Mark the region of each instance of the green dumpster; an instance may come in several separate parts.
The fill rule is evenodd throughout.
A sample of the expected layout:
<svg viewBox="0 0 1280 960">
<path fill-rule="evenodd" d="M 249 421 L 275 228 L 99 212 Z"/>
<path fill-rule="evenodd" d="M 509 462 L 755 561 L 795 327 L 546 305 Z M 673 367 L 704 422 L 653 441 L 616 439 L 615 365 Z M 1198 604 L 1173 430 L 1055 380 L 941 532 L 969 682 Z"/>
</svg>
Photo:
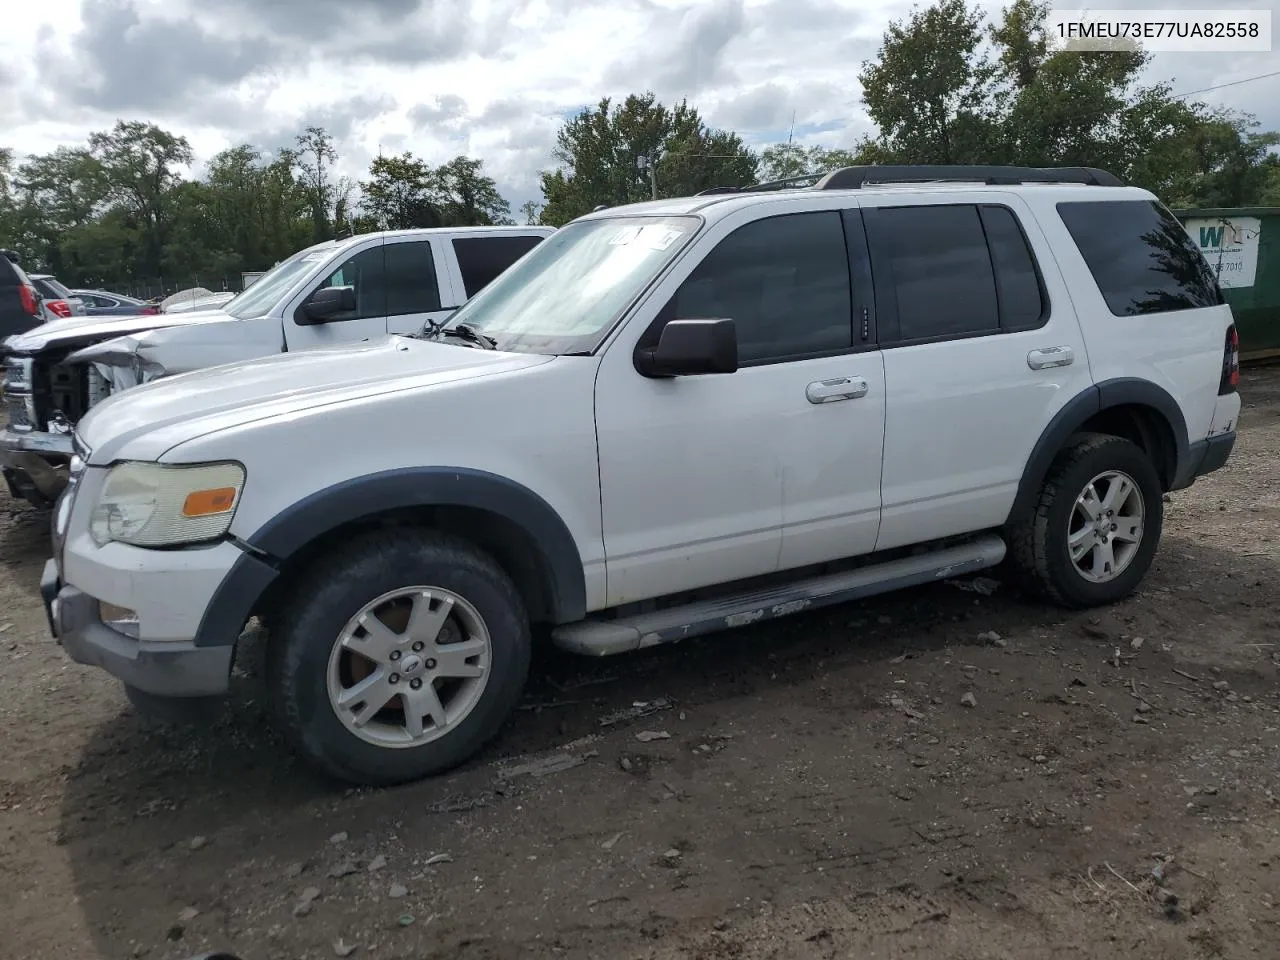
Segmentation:
<svg viewBox="0 0 1280 960">
<path fill-rule="evenodd" d="M 1249 208 L 1184 209 L 1173 211 L 1218 274 L 1226 299 L 1232 308 L 1241 342 L 1241 356 L 1244 360 L 1280 356 L 1280 207 L 1253 207 Z"/>
</svg>

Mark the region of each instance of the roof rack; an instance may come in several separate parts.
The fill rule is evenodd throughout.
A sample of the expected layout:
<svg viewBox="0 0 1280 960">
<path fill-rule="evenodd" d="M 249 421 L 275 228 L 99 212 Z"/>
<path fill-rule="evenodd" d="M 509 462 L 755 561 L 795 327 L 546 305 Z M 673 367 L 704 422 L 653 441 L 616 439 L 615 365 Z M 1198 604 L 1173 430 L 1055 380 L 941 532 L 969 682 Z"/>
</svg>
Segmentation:
<svg viewBox="0 0 1280 960">
<path fill-rule="evenodd" d="M 1051 167 L 1047 168 L 989 165 L 862 165 L 841 168 L 822 174 L 805 175 L 743 187 L 716 187 L 701 191 L 696 196 L 810 188 L 818 190 L 859 189 L 868 184 L 948 182 L 980 182 L 990 185 L 1008 185 L 1028 183 L 1072 183 L 1097 186 L 1123 186 L 1124 182 L 1108 171 L 1089 167 Z"/>
</svg>

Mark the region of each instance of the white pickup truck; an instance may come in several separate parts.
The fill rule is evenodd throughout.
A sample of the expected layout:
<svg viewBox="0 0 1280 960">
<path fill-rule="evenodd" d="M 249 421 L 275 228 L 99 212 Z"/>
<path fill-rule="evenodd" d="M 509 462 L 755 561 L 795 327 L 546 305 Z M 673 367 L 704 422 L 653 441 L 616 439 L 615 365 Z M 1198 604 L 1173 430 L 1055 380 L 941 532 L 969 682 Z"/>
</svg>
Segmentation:
<svg viewBox="0 0 1280 960">
<path fill-rule="evenodd" d="M 72 455 L 72 429 L 84 413 L 109 395 L 159 377 L 286 352 L 358 342 L 392 333 L 414 334 L 442 320 L 552 232 L 549 226 L 421 229 L 370 233 L 313 245 L 280 263 L 238 296 L 217 309 L 99 320 L 81 317 L 48 323 L 4 341 L 6 428 L 0 436 L 0 466 L 11 494 L 40 506 L 50 506 L 66 483 L 66 469 Z"/>
</svg>

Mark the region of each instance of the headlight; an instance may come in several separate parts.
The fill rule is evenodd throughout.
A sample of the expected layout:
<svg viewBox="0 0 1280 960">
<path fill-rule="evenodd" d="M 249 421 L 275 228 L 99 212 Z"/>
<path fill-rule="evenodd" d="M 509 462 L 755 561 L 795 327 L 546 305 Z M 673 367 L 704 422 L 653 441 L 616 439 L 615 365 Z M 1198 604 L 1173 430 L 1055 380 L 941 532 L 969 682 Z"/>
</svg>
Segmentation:
<svg viewBox="0 0 1280 960">
<path fill-rule="evenodd" d="M 212 540 L 224 534 L 231 524 L 245 478 L 242 465 L 230 462 L 193 465 L 168 465 L 140 462 L 126 462 L 111 468 L 91 518 L 90 533 L 99 546 L 114 541 L 145 547 L 173 546 Z"/>
</svg>

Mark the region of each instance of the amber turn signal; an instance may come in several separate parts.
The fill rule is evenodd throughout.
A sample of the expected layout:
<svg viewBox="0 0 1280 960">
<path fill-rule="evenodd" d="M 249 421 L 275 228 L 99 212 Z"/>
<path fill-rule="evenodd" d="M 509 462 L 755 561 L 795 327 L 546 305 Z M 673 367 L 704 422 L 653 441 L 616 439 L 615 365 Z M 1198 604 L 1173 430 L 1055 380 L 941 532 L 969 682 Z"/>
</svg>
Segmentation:
<svg viewBox="0 0 1280 960">
<path fill-rule="evenodd" d="M 191 492 L 185 499 L 182 510 L 183 516 L 192 517 L 212 515 L 227 512 L 233 507 L 236 496 L 236 489 L 232 486 Z"/>
</svg>

